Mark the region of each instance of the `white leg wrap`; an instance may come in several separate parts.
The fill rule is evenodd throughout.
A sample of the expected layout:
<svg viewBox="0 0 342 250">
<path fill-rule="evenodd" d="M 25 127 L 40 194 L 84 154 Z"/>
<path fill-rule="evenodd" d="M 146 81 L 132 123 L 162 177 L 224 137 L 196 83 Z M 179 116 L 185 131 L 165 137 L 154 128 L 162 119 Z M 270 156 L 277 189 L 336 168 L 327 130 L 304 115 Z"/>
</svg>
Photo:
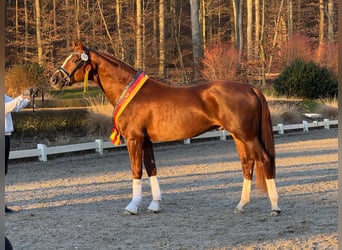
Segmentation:
<svg viewBox="0 0 342 250">
<path fill-rule="evenodd" d="M 133 194 L 132 201 L 127 205 L 125 209 L 128 213 L 133 214 L 137 214 L 137 209 L 142 200 L 142 183 L 140 179 L 133 179 L 133 184 L 132 186 L 133 190 Z"/>
<path fill-rule="evenodd" d="M 238 205 L 237 206 L 234 211 L 235 213 L 239 213 L 244 212 L 244 209 L 243 209 L 246 204 L 250 202 L 251 189 L 252 181 L 244 178 L 242 191 L 241 198 L 241 199 Z"/>
<path fill-rule="evenodd" d="M 281 210 L 278 206 L 278 195 L 276 186 L 275 181 L 274 179 L 266 179 L 266 183 L 269 197 L 271 204 L 272 210 L 271 215 L 275 215 L 279 214 Z"/>
<path fill-rule="evenodd" d="M 159 203 L 160 200 L 161 202 L 161 193 L 159 184 L 157 176 L 151 176 L 150 178 L 150 182 L 152 194 L 153 199 L 148 208 L 148 210 L 155 212 L 157 212 L 161 211 Z"/>
<path fill-rule="evenodd" d="M 161 193 L 159 183 L 157 176 L 151 176 L 150 179 L 150 183 L 151 187 L 152 195 L 154 201 L 160 201 L 161 199 Z"/>
</svg>

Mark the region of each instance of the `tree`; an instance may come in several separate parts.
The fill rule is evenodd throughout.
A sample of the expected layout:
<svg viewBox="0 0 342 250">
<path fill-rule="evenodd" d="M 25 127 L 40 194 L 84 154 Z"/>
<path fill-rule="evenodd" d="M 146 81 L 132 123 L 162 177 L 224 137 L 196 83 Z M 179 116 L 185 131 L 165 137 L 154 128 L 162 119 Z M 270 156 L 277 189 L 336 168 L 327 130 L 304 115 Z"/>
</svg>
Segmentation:
<svg viewBox="0 0 342 250">
<path fill-rule="evenodd" d="M 123 47 L 121 27 L 121 3 L 120 5 L 121 0 L 117 0 L 115 1 L 116 19 L 116 24 L 118 40 L 118 50 L 116 51 L 119 51 L 120 58 L 123 59 L 125 58 L 124 47 Z"/>
<path fill-rule="evenodd" d="M 260 0 L 255 0 L 255 55 L 257 59 L 259 57 L 260 41 L 260 16 L 264 13 L 260 11 Z"/>
<path fill-rule="evenodd" d="M 43 63 L 43 50 L 41 36 L 41 23 L 40 4 L 39 0 L 35 0 L 36 21 L 36 35 L 37 47 L 37 51 L 38 63 L 41 64 Z"/>
<path fill-rule="evenodd" d="M 143 47 L 142 20 L 142 6 L 141 0 L 136 0 L 136 41 L 135 66 L 137 68 L 143 68 Z"/>
<path fill-rule="evenodd" d="M 334 1 L 332 0 L 328 0 L 328 14 L 327 12 L 328 20 L 328 41 L 332 43 L 333 41 L 334 43 L 334 26 L 333 28 L 334 20 Z"/>
<path fill-rule="evenodd" d="M 253 80 L 260 75 L 264 77 L 263 69 L 268 73 L 277 73 L 283 69 L 282 56 L 285 48 L 297 50 L 301 45 L 289 48 L 286 44 L 299 34 L 310 41 L 311 51 L 322 52 L 320 62 L 327 62 L 326 56 L 327 46 L 333 48 L 337 32 L 337 2 L 333 0 L 281 0 L 277 1 L 255 0 L 193 0 L 189 1 L 169 0 L 132 0 L 128 1 L 118 0 L 63 0 L 59 1 L 38 0 L 6 1 L 6 68 L 23 60 L 36 62 L 41 61 L 48 67 L 47 72 L 58 66 L 70 49 L 71 40 L 81 37 L 85 44 L 95 49 L 105 50 L 116 55 L 129 63 L 146 70 L 151 74 L 163 77 L 163 69 L 169 73 L 166 77 L 179 82 L 186 82 L 189 74 L 196 80 L 197 71 L 202 67 L 197 59 L 201 59 L 204 49 L 220 43 L 232 42 L 239 51 L 239 74 L 247 75 Z M 252 60 L 248 62 L 242 55 L 248 55 Z M 315 47 L 324 42 L 320 51 Z M 178 73 L 173 74 L 171 67 Z M 335 52 L 328 53 L 336 57 Z M 264 12 L 261 5 L 266 5 Z M 268 67 L 264 68 L 266 62 Z"/>
<path fill-rule="evenodd" d="M 288 13 L 287 17 L 288 29 L 288 38 L 291 39 L 293 35 L 293 0 L 287 0 L 287 7 Z"/>
<path fill-rule="evenodd" d="M 200 27 L 199 18 L 199 0 L 190 0 L 191 17 L 191 21 L 192 41 L 193 57 L 194 75 L 194 79 L 198 79 L 199 75 L 200 62 L 203 56 L 202 47 Z"/>
<path fill-rule="evenodd" d="M 29 34 L 28 29 L 28 15 L 27 0 L 24 0 L 24 14 L 25 30 L 24 47 L 24 58 L 26 62 L 28 59 L 28 38 Z"/>
<path fill-rule="evenodd" d="M 101 7 L 100 2 L 101 1 L 97 0 L 97 4 L 100 12 L 101 17 L 103 21 L 103 24 L 105 28 L 106 33 L 110 43 L 113 50 L 115 51 L 115 48 L 112 37 L 109 31 L 108 26 L 106 21 Z"/>
<path fill-rule="evenodd" d="M 165 76 L 165 22 L 164 24 L 165 17 L 164 8 L 165 10 L 164 1 L 165 0 L 159 0 L 159 77 L 164 78 Z"/>
<path fill-rule="evenodd" d="M 247 0 L 247 30 L 246 34 L 247 52 L 247 60 L 251 59 L 252 57 L 252 52 L 253 42 L 252 37 L 253 19 L 253 15 L 252 11 L 253 7 L 253 3 L 252 0 Z"/>
<path fill-rule="evenodd" d="M 243 1 L 241 0 L 232 0 L 232 1 L 234 20 L 235 39 L 236 47 L 240 50 L 240 56 L 243 50 L 243 44 L 242 25 L 242 11 Z"/>
<path fill-rule="evenodd" d="M 77 39 L 81 39 L 80 30 L 81 30 L 79 21 L 80 11 L 80 2 L 79 0 L 75 0 L 76 7 L 75 10 L 75 21 L 76 25 Z"/>
</svg>

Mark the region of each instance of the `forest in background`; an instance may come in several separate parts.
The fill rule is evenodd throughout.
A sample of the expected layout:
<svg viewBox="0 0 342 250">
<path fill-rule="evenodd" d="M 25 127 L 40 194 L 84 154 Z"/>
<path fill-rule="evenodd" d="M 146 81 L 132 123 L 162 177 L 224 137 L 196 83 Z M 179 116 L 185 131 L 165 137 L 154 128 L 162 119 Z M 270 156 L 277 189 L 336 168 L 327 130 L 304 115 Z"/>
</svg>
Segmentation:
<svg viewBox="0 0 342 250">
<path fill-rule="evenodd" d="M 94 49 L 107 51 L 137 68 L 142 68 L 150 75 L 179 83 L 184 83 L 204 79 L 219 79 L 226 78 L 244 80 L 258 84 L 265 84 L 267 79 L 271 79 L 282 71 L 287 64 L 296 58 L 313 61 L 337 73 L 337 18 L 338 0 L 176 0 L 16 0 L 6 0 L 6 67 L 10 68 L 18 64 L 35 62 L 43 67 L 47 77 L 59 66 L 71 51 L 71 42 L 80 39 L 87 46 Z"/>
</svg>

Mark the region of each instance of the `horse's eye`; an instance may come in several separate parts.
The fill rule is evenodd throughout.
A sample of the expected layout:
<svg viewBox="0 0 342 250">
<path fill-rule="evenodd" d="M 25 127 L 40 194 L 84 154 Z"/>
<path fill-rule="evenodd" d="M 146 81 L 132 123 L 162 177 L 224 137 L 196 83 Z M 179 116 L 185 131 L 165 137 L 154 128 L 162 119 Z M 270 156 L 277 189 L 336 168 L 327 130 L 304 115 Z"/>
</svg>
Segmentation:
<svg viewBox="0 0 342 250">
<path fill-rule="evenodd" d="M 76 63 L 80 61 L 82 59 L 78 56 L 74 56 L 72 59 L 72 62 Z"/>
</svg>

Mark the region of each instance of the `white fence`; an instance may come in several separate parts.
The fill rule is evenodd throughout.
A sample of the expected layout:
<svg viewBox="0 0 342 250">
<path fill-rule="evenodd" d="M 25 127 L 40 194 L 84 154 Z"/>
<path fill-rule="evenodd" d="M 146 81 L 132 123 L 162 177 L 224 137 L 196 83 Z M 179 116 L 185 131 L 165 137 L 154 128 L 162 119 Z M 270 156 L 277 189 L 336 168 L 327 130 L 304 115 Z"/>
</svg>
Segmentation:
<svg viewBox="0 0 342 250">
<path fill-rule="evenodd" d="M 118 147 L 122 147 L 127 145 L 124 144 L 119 146 L 115 146 L 109 141 L 104 141 L 101 139 L 97 139 L 93 142 L 83 143 L 79 144 L 75 144 L 60 146 L 48 147 L 43 144 L 38 144 L 36 149 L 28 149 L 24 150 L 12 151 L 10 153 L 9 159 L 17 159 L 33 157 L 37 157 L 41 161 L 47 161 L 47 156 L 50 155 L 89 150 L 94 150 L 100 154 L 103 154 L 104 149 Z M 296 124 L 288 125 L 278 124 L 277 126 L 273 126 L 273 131 L 281 135 L 285 134 L 285 131 L 294 130 L 301 130 L 308 133 L 310 128 L 320 128 L 329 129 L 331 125 L 338 125 L 338 121 L 336 120 L 331 121 L 327 119 L 323 119 L 325 120 L 319 122 L 315 121 L 309 124 L 307 121 L 303 121 L 302 124 Z M 190 144 L 192 140 L 196 139 L 213 138 L 218 137 L 222 140 L 226 140 L 226 138 L 230 133 L 224 130 L 217 131 L 209 131 L 198 136 L 193 138 L 184 140 L 184 144 Z"/>
</svg>

